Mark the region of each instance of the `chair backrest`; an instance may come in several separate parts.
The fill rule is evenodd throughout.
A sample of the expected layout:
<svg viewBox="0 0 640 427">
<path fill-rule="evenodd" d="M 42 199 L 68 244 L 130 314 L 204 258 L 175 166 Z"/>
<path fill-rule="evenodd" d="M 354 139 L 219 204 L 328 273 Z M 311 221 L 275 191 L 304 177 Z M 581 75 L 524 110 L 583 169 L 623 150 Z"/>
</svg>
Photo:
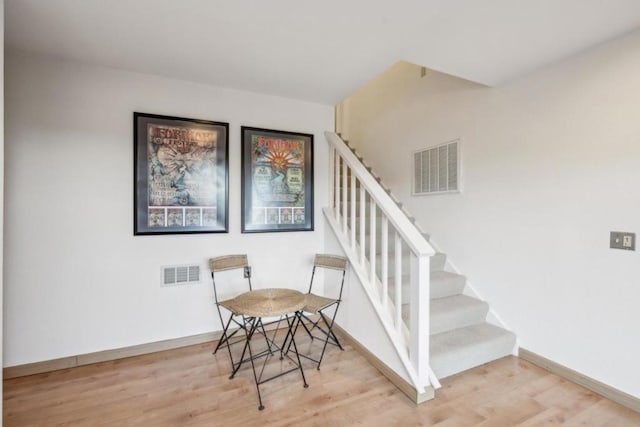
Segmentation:
<svg viewBox="0 0 640 427">
<path fill-rule="evenodd" d="M 248 258 L 246 254 L 240 254 L 238 255 L 228 255 L 211 258 L 209 261 L 210 268 L 212 272 L 229 270 L 239 268 L 243 268 L 249 266 L 248 262 Z"/>
<path fill-rule="evenodd" d="M 322 268 L 340 271 L 342 272 L 341 278 L 340 289 L 338 299 L 339 301 L 341 299 L 346 271 L 347 265 L 347 259 L 341 256 L 329 254 L 316 254 L 314 260 L 312 274 L 309 289 L 309 293 L 311 293 L 314 281 L 315 276 L 316 268 Z"/>
<path fill-rule="evenodd" d="M 326 254 L 316 254 L 314 260 L 314 267 L 320 267 L 344 271 L 346 270 L 347 263 L 347 259 L 341 256 Z"/>
<path fill-rule="evenodd" d="M 221 256 L 209 259 L 209 263 L 214 291 L 214 297 L 217 304 L 218 300 L 218 291 L 216 285 L 215 273 L 229 270 L 240 269 L 244 270 L 245 267 L 249 267 L 248 258 L 246 254 L 238 254 L 236 255 L 229 255 Z M 250 292 L 252 289 L 251 278 L 250 275 L 247 279 Z"/>
</svg>

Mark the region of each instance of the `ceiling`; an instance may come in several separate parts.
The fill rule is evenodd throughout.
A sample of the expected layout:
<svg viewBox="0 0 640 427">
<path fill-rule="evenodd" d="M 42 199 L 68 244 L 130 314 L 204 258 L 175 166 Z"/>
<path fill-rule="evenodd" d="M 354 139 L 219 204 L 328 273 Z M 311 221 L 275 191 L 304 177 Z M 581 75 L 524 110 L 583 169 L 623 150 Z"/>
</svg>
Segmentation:
<svg viewBox="0 0 640 427">
<path fill-rule="evenodd" d="M 640 0 L 285 0 L 6 0 L 6 48 L 168 77 L 328 104 L 336 103 L 399 60 L 405 60 L 483 84 L 496 85 L 627 32 L 640 26 Z"/>
</svg>

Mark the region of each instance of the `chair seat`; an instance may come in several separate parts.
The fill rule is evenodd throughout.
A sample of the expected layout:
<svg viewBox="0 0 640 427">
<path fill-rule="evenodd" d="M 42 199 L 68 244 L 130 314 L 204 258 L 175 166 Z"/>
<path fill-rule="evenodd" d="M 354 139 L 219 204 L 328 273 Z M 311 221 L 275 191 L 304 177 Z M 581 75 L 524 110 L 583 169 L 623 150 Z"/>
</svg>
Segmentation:
<svg viewBox="0 0 640 427">
<path fill-rule="evenodd" d="M 305 305 L 303 311 L 310 313 L 315 314 L 327 307 L 337 302 L 336 299 L 329 298 L 321 296 L 311 293 L 305 295 Z"/>
<path fill-rule="evenodd" d="M 239 308 L 235 300 L 235 298 L 232 298 L 227 300 L 221 301 L 218 304 L 228 310 L 236 316 L 239 312 Z"/>
</svg>

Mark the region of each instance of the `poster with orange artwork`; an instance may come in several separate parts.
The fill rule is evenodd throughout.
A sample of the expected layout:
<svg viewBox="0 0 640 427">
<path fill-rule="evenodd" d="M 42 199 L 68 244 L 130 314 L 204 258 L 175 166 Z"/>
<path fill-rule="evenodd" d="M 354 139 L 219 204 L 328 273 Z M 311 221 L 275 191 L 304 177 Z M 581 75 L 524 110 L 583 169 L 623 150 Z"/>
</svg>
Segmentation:
<svg viewBox="0 0 640 427">
<path fill-rule="evenodd" d="M 242 127 L 242 232 L 305 231 L 313 231 L 313 135 L 309 134 L 257 128 Z"/>
</svg>

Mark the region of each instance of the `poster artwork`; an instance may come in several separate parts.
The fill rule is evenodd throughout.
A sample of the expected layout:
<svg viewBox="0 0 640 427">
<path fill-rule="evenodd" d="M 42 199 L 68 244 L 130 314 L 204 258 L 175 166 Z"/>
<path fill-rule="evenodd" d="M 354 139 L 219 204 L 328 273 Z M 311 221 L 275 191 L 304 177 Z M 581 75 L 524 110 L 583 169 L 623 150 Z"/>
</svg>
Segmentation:
<svg viewBox="0 0 640 427">
<path fill-rule="evenodd" d="M 201 210 L 198 208 L 187 208 L 186 210 L 185 225 L 189 227 L 196 226 L 200 226 L 201 224 Z"/>
<path fill-rule="evenodd" d="M 167 210 L 167 227 L 183 226 L 183 219 L 184 213 L 183 209 L 179 208 L 171 208 Z"/>
<path fill-rule="evenodd" d="M 294 216 L 293 216 L 295 225 L 296 224 L 304 224 L 305 220 L 305 212 L 304 208 L 297 208 L 295 209 L 294 210 Z"/>
<path fill-rule="evenodd" d="M 282 208 L 280 214 L 281 219 L 281 223 L 285 224 L 289 224 L 293 223 L 293 216 L 292 211 L 294 211 L 290 208 Z"/>
<path fill-rule="evenodd" d="M 151 227 L 165 227 L 165 211 L 163 208 L 157 209 L 159 208 L 150 208 L 148 218 L 150 228 Z"/>
<path fill-rule="evenodd" d="M 265 224 L 266 222 L 266 208 L 262 207 L 254 207 L 252 210 L 252 223 L 257 224 Z"/>
<path fill-rule="evenodd" d="M 217 207 L 216 171 L 216 156 L 218 140 L 218 131 L 192 127 L 172 126 L 153 123 L 147 124 L 149 219 L 149 227 L 164 226 L 164 209 L 153 209 L 156 207 L 180 209 L 167 209 L 167 227 L 180 227 L 186 225 L 200 225 L 200 209 L 183 209 L 187 207 L 210 208 L 215 212 Z M 216 225 L 217 220 L 203 212 L 203 225 Z M 162 210 L 162 226 L 158 216 Z"/>
<path fill-rule="evenodd" d="M 266 211 L 266 223 L 269 224 L 276 224 L 280 223 L 279 216 L 279 212 L 278 208 L 267 208 Z"/>
<path fill-rule="evenodd" d="M 304 179 L 304 140 L 279 138 L 256 135 L 252 135 L 251 140 L 251 160 L 253 185 L 252 185 L 254 205 L 254 221 L 258 223 L 279 224 L 296 222 L 294 213 L 292 220 L 291 208 L 302 207 L 302 223 L 304 223 L 305 184 Z M 266 208 L 266 218 L 259 221 L 257 211 L 261 208 Z"/>
<path fill-rule="evenodd" d="M 217 221 L 217 209 L 215 208 L 205 208 L 207 209 L 203 209 L 203 225 L 207 226 L 211 226 L 216 225 Z"/>
</svg>

